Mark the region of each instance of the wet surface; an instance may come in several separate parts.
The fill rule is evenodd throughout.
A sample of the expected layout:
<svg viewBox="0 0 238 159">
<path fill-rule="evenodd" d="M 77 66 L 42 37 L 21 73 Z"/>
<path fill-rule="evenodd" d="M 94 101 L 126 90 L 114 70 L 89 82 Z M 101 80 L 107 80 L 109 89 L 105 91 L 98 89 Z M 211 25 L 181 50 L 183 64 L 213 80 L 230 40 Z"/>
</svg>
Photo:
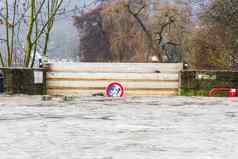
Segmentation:
<svg viewBox="0 0 238 159">
<path fill-rule="evenodd" d="M 109 98 L 97 97 L 85 97 L 75 98 L 71 101 L 66 102 L 59 98 L 55 98 L 50 101 L 42 101 L 40 97 L 29 97 L 25 96 L 11 97 L 2 96 L 0 99 L 0 158 L 5 159 L 111 159 L 153 159 L 157 158 L 164 159 L 202 159 L 235 159 L 238 154 L 238 99 L 220 98 L 184 97 L 163 97 L 165 96 L 143 97 Z"/>
</svg>

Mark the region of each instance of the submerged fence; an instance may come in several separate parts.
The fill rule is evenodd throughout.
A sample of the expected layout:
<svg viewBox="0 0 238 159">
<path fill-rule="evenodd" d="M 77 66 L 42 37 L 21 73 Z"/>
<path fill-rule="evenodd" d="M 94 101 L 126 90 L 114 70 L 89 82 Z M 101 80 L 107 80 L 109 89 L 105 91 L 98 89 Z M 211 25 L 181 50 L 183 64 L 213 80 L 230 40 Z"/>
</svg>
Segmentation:
<svg viewBox="0 0 238 159">
<path fill-rule="evenodd" d="M 49 65 L 49 70 L 47 74 L 47 93 L 51 95 L 86 95 L 95 93 L 104 92 L 105 87 L 111 82 L 120 82 L 126 87 L 127 91 L 126 90 L 127 95 L 175 95 L 178 93 L 179 85 L 179 73 L 184 66 L 180 63 L 167 64 L 163 63 L 107 63 L 53 63 Z"/>
</svg>

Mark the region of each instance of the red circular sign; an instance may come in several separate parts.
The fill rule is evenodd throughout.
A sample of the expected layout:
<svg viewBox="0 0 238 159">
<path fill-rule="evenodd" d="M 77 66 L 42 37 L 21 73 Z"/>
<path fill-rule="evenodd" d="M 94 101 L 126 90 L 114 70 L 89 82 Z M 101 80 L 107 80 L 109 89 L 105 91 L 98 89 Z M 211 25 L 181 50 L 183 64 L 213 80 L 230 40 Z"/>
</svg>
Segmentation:
<svg viewBox="0 0 238 159">
<path fill-rule="evenodd" d="M 106 88 L 106 96 L 109 97 L 120 97 L 124 96 L 125 91 L 123 85 L 118 82 L 113 82 L 109 84 Z"/>
</svg>

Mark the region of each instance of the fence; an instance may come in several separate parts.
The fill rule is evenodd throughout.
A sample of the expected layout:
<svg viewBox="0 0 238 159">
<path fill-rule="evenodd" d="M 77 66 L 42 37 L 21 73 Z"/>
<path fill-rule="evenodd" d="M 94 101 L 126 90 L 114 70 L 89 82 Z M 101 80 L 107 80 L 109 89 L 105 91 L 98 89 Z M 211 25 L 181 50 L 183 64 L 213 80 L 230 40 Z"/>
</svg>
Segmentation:
<svg viewBox="0 0 238 159">
<path fill-rule="evenodd" d="M 127 91 L 126 90 L 127 95 L 175 95 L 178 93 L 179 85 L 179 72 L 182 70 L 183 66 L 181 63 L 174 64 L 156 63 L 148 63 L 150 64 L 140 63 L 53 63 L 49 65 L 49 70 L 47 74 L 47 88 L 48 94 L 53 95 L 86 95 L 95 93 L 104 92 L 105 87 L 111 82 L 115 81 L 122 83 L 126 87 Z"/>
</svg>

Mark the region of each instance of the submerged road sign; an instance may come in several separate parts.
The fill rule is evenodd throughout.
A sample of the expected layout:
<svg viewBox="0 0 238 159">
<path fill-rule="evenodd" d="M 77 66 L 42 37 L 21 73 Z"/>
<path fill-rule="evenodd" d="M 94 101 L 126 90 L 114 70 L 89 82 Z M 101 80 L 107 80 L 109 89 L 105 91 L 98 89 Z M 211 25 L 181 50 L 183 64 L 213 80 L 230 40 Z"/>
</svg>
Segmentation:
<svg viewBox="0 0 238 159">
<path fill-rule="evenodd" d="M 125 88 L 118 82 L 113 82 L 109 84 L 106 88 L 106 96 L 111 97 L 123 97 L 125 94 Z"/>
</svg>

